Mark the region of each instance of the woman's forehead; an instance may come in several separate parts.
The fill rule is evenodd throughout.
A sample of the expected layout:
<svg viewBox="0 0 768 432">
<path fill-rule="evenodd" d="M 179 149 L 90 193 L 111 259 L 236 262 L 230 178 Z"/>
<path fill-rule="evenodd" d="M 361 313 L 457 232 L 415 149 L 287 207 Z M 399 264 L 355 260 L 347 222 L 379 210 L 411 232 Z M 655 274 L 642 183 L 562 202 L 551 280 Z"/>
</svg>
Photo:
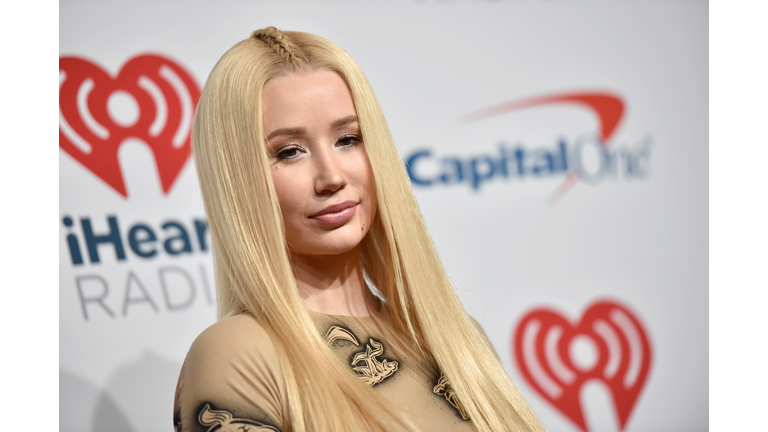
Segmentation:
<svg viewBox="0 0 768 432">
<path fill-rule="evenodd" d="M 287 74 L 277 77 L 267 82 L 264 86 L 262 94 L 262 109 L 265 131 L 278 128 L 308 126 L 314 123 L 325 123 L 334 121 L 340 118 L 355 114 L 355 108 L 352 96 L 346 83 L 340 75 L 335 72 L 323 70 Z"/>
</svg>

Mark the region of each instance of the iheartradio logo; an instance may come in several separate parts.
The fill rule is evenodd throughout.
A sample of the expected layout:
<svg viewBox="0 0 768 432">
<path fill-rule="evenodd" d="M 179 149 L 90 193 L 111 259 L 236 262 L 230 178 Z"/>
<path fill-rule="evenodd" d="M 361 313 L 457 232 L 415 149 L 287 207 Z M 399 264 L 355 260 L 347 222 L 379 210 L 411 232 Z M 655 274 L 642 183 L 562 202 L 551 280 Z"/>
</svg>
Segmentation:
<svg viewBox="0 0 768 432">
<path fill-rule="evenodd" d="M 141 55 L 130 59 L 114 78 L 99 66 L 85 59 L 76 57 L 60 57 L 59 136 L 60 147 L 122 196 L 128 196 L 118 156 L 119 147 L 126 139 L 135 138 L 144 141 L 153 153 L 163 192 L 167 195 L 191 154 L 191 129 L 194 107 L 200 96 L 200 90 L 190 73 L 173 60 L 157 55 Z"/>
<path fill-rule="evenodd" d="M 580 321 L 574 324 L 556 311 L 544 308 L 532 310 L 525 315 L 518 325 L 513 338 L 513 355 L 522 374 L 534 389 L 583 431 L 588 430 L 579 398 L 582 386 L 588 381 L 599 380 L 606 384 L 610 390 L 621 430 L 625 429 L 628 420 L 647 379 L 651 364 L 652 352 L 648 337 L 640 321 L 627 307 L 612 301 L 599 301 L 592 304 L 584 313 Z"/>
</svg>

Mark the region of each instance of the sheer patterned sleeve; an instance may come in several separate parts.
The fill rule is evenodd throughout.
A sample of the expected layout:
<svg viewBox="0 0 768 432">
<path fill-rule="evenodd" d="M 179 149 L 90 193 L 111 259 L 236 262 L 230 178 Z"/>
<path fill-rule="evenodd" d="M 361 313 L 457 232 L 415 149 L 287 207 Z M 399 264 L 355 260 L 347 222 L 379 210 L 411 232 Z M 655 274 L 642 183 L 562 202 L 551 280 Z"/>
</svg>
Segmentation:
<svg viewBox="0 0 768 432">
<path fill-rule="evenodd" d="M 175 432 L 226 432 L 231 431 L 270 432 L 281 431 L 283 420 L 287 413 L 285 388 L 274 347 L 266 331 L 250 315 L 240 315 L 222 320 L 201 333 L 190 348 L 180 374 L 175 397 L 173 417 Z"/>
</svg>

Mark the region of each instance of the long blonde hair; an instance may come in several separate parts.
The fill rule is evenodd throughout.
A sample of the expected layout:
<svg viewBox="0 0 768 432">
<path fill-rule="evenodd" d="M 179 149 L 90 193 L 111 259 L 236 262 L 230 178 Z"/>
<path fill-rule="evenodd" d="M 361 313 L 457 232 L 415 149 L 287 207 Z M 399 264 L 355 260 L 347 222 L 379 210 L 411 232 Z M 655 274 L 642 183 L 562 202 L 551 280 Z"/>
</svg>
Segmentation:
<svg viewBox="0 0 768 432">
<path fill-rule="evenodd" d="M 530 431 L 544 430 L 456 296 L 430 238 L 393 139 L 373 91 L 360 68 L 347 53 L 333 43 L 312 34 L 279 30 L 270 27 L 257 31 L 225 53 L 213 69 L 205 85 L 194 119 L 193 136 L 196 165 L 212 234 L 219 319 L 242 313 L 251 313 L 273 338 L 286 383 L 288 412 L 284 416 L 283 430 L 306 431 L 417 430 L 399 409 L 350 373 L 323 342 L 298 292 L 290 264 L 282 218 L 269 169 L 262 124 L 261 91 L 265 83 L 276 76 L 303 70 L 329 70 L 337 72 L 350 87 L 376 186 L 378 210 L 373 226 L 363 241 L 361 253 L 365 273 L 385 300 L 385 310 L 394 328 L 422 352 L 433 359 L 449 380 L 478 431 Z M 278 343 L 298 339 L 300 344 Z"/>
</svg>

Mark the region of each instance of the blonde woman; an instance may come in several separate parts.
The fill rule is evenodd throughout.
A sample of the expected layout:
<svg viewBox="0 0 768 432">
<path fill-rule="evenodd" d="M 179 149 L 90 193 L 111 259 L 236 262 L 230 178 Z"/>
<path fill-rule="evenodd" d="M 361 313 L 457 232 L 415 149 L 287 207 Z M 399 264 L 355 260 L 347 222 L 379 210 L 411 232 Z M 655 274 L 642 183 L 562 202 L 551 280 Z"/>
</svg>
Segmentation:
<svg viewBox="0 0 768 432">
<path fill-rule="evenodd" d="M 513 384 L 480 327 L 465 311 L 448 279 L 429 236 L 392 137 L 375 96 L 362 71 L 344 50 L 319 36 L 270 28 L 261 29 L 226 52 L 211 72 L 198 105 L 194 125 L 195 159 L 213 240 L 219 321 L 201 334 L 192 345 L 181 372 L 175 398 L 174 419 L 176 431 L 539 431 L 543 428 Z"/>
</svg>

